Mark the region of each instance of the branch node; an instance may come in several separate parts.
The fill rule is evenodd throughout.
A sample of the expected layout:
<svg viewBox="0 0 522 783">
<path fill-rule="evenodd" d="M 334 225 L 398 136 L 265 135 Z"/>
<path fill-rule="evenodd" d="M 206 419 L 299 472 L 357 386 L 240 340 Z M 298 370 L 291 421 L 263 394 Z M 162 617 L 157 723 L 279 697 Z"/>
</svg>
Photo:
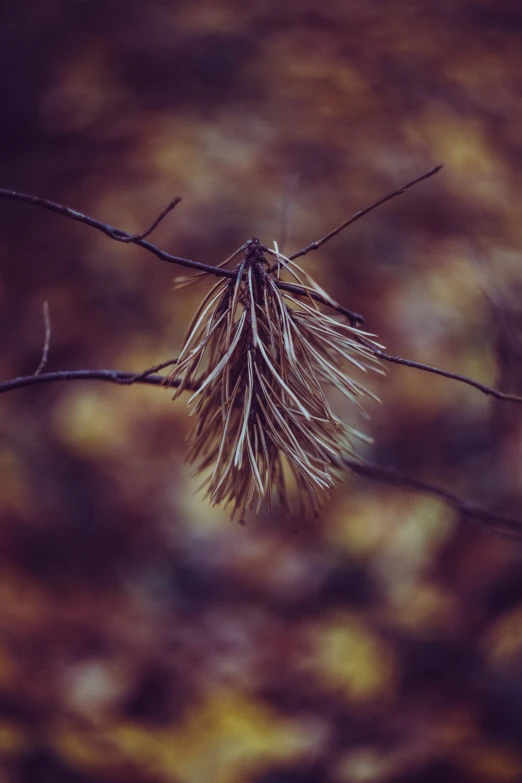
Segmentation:
<svg viewBox="0 0 522 783">
<path fill-rule="evenodd" d="M 174 199 L 164 208 L 160 214 L 146 230 L 140 233 L 132 235 L 115 228 L 109 235 L 114 240 L 126 243 L 130 243 L 143 240 L 144 239 L 153 233 L 153 232 L 169 213 L 181 202 L 182 198 L 178 196 Z"/>
</svg>

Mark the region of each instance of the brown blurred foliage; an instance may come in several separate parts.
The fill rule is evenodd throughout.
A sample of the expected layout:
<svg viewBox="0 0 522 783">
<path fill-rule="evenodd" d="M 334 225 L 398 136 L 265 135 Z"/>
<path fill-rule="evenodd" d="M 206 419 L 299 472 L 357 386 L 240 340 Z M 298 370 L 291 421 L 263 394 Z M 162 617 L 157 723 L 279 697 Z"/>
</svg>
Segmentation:
<svg viewBox="0 0 522 783">
<path fill-rule="evenodd" d="M 295 783 L 520 781 L 522 777 L 522 577 L 520 544 L 480 533 L 434 500 L 349 477 L 315 526 L 293 532 L 283 518 L 262 516 L 241 528 L 202 501 L 183 463 L 186 409 L 162 390 L 77 383 L 31 388 L 4 396 L 0 409 L 0 783 Z M 295 189 L 286 251 L 303 246 L 373 199 L 436 163 L 446 163 L 442 173 L 360 222 L 303 263 L 336 300 L 360 312 L 390 351 L 450 369 L 520 394 L 522 130 L 522 8 L 517 0 L 431 0 L 296 2 L 217 0 L 29 0 L 2 4 L 0 20 L 0 185 L 58 200 L 131 232 L 142 230 L 174 195 L 185 200 L 158 230 L 154 241 L 178 255 L 216 264 L 253 234 L 269 245 L 280 237 L 285 194 Z M 35 371 L 44 339 L 40 304 L 47 298 L 53 326 L 49 370 L 110 367 L 137 371 L 175 355 L 205 285 L 173 294 L 173 269 L 133 246 L 120 246 L 80 225 L 21 204 L 2 202 L 0 206 L 2 378 Z M 522 411 L 444 379 L 393 366 L 375 389 L 384 402 L 371 410 L 374 444 L 363 456 L 443 485 L 500 511 L 517 513 L 521 501 Z"/>
</svg>

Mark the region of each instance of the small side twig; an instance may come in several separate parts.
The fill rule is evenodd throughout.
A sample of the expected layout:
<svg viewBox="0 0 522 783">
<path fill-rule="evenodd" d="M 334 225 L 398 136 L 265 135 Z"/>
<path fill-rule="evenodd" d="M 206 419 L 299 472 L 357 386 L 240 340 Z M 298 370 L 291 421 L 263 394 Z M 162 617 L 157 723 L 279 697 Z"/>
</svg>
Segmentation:
<svg viewBox="0 0 522 783">
<path fill-rule="evenodd" d="M 385 361 L 416 369 L 434 374 L 471 386 L 484 394 L 500 400 L 518 403 L 522 403 L 522 397 L 515 395 L 502 392 L 472 379 L 462 375 L 448 371 L 422 363 L 406 359 L 399 356 L 393 356 L 385 352 L 374 348 L 373 352 L 376 357 Z"/>
<path fill-rule="evenodd" d="M 486 509 L 433 485 L 398 473 L 391 469 L 344 458 L 343 462 L 352 472 L 365 478 L 415 491 L 433 495 L 457 511 L 465 518 L 479 520 L 487 530 L 522 539 L 522 520 Z M 141 373 L 135 373 L 112 370 L 84 370 L 62 371 L 20 377 L 0 382 L 0 394 L 22 388 L 39 384 L 66 381 L 95 380 L 126 386 L 140 384 L 170 389 L 178 384 L 169 380 L 167 376 L 156 374 L 155 370 L 162 366 L 158 365 Z M 163 365 L 171 365 L 176 360 L 171 360 Z"/>
<path fill-rule="evenodd" d="M 48 301 L 44 300 L 42 307 L 44 326 L 45 330 L 44 343 L 40 362 L 34 374 L 36 376 L 40 375 L 47 363 L 49 354 L 51 335 L 51 325 Z"/>
<path fill-rule="evenodd" d="M 337 235 L 350 225 L 388 201 L 402 194 L 407 190 L 422 181 L 431 177 L 443 168 L 443 164 L 439 164 L 423 174 L 411 180 L 401 187 L 392 191 L 354 214 L 349 218 L 320 239 L 311 243 L 302 249 L 289 256 L 289 260 L 293 260 L 319 248 L 329 240 Z"/>
<path fill-rule="evenodd" d="M 178 196 L 171 201 L 154 221 L 148 229 L 138 234 L 130 235 L 115 229 L 112 238 L 118 241 L 129 243 L 144 239 L 151 234 L 171 211 L 183 200 Z"/>
<path fill-rule="evenodd" d="M 134 382 L 139 382 L 145 379 L 150 376 L 154 375 L 161 370 L 171 366 L 177 363 L 177 358 L 160 363 L 142 372 L 135 375 Z"/>
<path fill-rule="evenodd" d="M 5 189 L 0 189 L 0 198 L 27 203 L 82 223 L 103 233 L 111 239 L 121 242 L 133 243 L 143 248 L 163 261 L 176 264 L 223 277 L 235 278 L 236 274 L 233 270 L 217 269 L 211 266 L 170 254 L 144 239 L 139 235 L 133 235 L 121 230 L 78 211 L 44 198 Z M 144 233 L 148 235 L 158 223 L 157 218 L 155 224 Z M 168 208 L 161 213 L 160 220 L 171 210 Z"/>
<path fill-rule="evenodd" d="M 236 278 L 236 271 L 224 268 L 223 265 L 213 266 L 167 253 L 146 239 L 164 218 L 181 201 L 180 196 L 170 202 L 146 231 L 134 235 L 91 217 L 78 211 L 41 197 L 1 188 L 0 198 L 24 202 L 80 222 L 103 233 L 111 239 L 121 242 L 136 244 L 163 261 L 176 264 L 220 277 Z M 376 201 L 358 212 L 319 240 L 288 257 L 292 260 L 317 249 L 351 224 L 389 200 L 400 195 L 418 183 L 432 176 L 441 169 L 443 165 L 438 165 Z M 364 317 L 338 305 L 335 309 L 347 316 L 353 324 L 364 323 Z M 298 288 L 282 281 L 276 281 L 279 287 L 298 295 L 302 295 Z M 312 293 L 309 295 L 317 301 L 328 304 L 320 295 Z"/>
<path fill-rule="evenodd" d="M 223 265 L 211 266 L 170 254 L 144 239 L 175 206 L 179 198 L 170 203 L 147 231 L 137 235 L 132 235 L 70 208 L 42 198 L 0 188 L 0 198 L 26 202 L 80 222 L 102 232 L 111 239 L 133 243 L 152 253 L 161 260 L 191 268 L 220 277 L 237 278 L 237 271 L 223 268 Z M 391 355 L 378 349 L 373 349 L 375 356 L 385 361 L 432 373 L 470 386 L 485 394 L 504 401 L 522 403 L 522 397 L 502 392 L 461 375 L 418 362 Z M 439 165 L 391 192 L 357 213 L 321 239 L 311 244 L 289 257 L 292 260 L 319 247 L 352 223 L 387 201 L 401 194 L 418 183 L 432 176 L 443 167 Z M 275 285 L 295 295 L 310 297 L 344 315 L 355 325 L 364 322 L 363 316 L 325 298 L 315 291 L 307 291 L 305 295 L 298 285 L 278 280 Z M 243 245 L 223 263 L 227 263 L 246 245 Z M 0 393 L 5 390 L 0 383 Z M 364 342 L 362 335 L 359 341 Z"/>
</svg>

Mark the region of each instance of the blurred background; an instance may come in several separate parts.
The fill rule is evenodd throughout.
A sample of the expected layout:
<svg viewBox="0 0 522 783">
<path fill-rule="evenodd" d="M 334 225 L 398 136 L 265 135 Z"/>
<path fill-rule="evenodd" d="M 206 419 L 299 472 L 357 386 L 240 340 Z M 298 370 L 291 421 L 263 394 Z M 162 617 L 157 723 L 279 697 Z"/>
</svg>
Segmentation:
<svg viewBox="0 0 522 783">
<path fill-rule="evenodd" d="M 165 390 L 85 382 L 34 387 L 2 396 L 0 413 L 0 783 L 411 783 L 522 781 L 522 547 L 518 542 L 486 534 L 433 499 L 350 476 L 326 504 L 317 525 L 297 529 L 281 516 L 263 513 L 241 527 L 202 499 L 183 459 L 188 422 L 184 398 L 173 403 Z M 269 245 L 282 237 L 282 215 L 289 213 L 286 252 L 298 250 L 377 197 L 441 162 L 444 171 L 366 217 L 302 263 L 337 300 L 360 313 L 390 352 L 455 371 L 510 392 L 522 394 L 522 220 L 522 8 L 517 0 L 471 0 L 283 2 L 276 0 L 28 0 L 2 4 L 0 12 L 0 186 L 60 201 L 129 232 L 142 231 L 174 195 L 184 200 L 155 233 L 153 241 L 172 253 L 215 265 L 253 234 Z M 101 368 L 139 371 L 177 355 L 187 323 L 210 283 L 173 293 L 172 278 L 183 272 L 133 246 L 119 245 L 85 226 L 23 204 L 0 201 L 0 372 L 3 379 L 34 372 L 40 360 L 44 333 L 41 302 L 48 300 L 53 331 L 47 370 Z M 372 382 L 383 403 L 369 405 L 372 446 L 360 450 L 366 459 L 442 486 L 496 510 L 521 516 L 522 409 L 445 379 L 390 364 L 387 378 Z"/>
</svg>

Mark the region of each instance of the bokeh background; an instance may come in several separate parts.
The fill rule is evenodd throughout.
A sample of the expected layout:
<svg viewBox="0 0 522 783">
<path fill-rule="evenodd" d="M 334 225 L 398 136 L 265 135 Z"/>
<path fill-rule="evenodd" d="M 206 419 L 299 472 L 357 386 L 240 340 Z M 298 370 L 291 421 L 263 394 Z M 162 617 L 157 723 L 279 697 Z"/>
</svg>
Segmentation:
<svg viewBox="0 0 522 783">
<path fill-rule="evenodd" d="M 0 408 L 0 783 L 428 783 L 522 781 L 522 547 L 515 541 L 484 533 L 433 499 L 349 476 L 325 506 L 317 525 L 301 527 L 264 513 L 241 527 L 202 500 L 183 460 L 187 418 L 184 399 L 173 403 L 165 390 L 85 382 L 37 387 L 3 395 Z M 144 229 L 173 196 L 185 200 L 155 233 L 154 242 L 174 253 L 213 265 L 254 234 L 267 244 L 281 238 L 283 214 L 288 213 L 288 253 L 316 239 L 355 210 L 441 161 L 445 170 L 356 224 L 305 261 L 306 268 L 342 303 L 360 312 L 390 352 L 450 369 L 514 393 L 522 393 L 522 219 L 522 9 L 519 0 L 328 0 L 251 0 L 28 0 L 3 4 L 0 13 L 0 185 L 68 204 L 132 233 Z M 22 204 L 0 201 L 0 371 L 3 379 L 35 371 L 43 344 L 42 301 L 48 299 L 53 333 L 48 369 L 110 368 L 139 371 L 176 355 L 188 320 L 209 283 L 176 293 L 170 284 L 177 270 L 133 246 L 119 245 L 86 227 Z M 374 462 L 445 487 L 489 507 L 521 516 L 522 408 L 487 398 L 468 386 L 392 365 L 387 378 L 373 381 L 383 405 L 371 405 L 367 428 L 375 443 L 360 453 Z"/>
</svg>

